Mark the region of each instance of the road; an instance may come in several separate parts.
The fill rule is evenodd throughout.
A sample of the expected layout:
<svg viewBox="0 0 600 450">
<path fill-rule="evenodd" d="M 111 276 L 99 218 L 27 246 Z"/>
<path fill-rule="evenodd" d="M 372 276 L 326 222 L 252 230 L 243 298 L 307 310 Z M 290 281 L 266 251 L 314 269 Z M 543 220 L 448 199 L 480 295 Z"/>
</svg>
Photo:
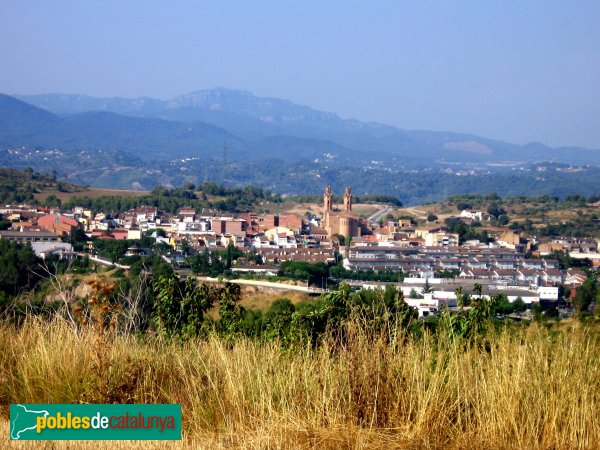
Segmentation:
<svg viewBox="0 0 600 450">
<path fill-rule="evenodd" d="M 111 262 L 110 260 L 106 259 L 86 253 L 78 253 L 78 256 L 83 257 L 81 258 L 88 257 L 90 261 L 93 261 L 99 264 L 113 267 L 120 268 L 127 270 L 131 267 L 129 266 L 123 265 L 116 263 Z"/>
<path fill-rule="evenodd" d="M 234 279 L 223 279 L 208 277 L 196 277 L 198 280 L 208 282 L 225 282 L 243 285 L 253 286 L 288 291 L 295 291 L 312 294 L 320 294 L 328 291 L 327 290 L 319 288 L 295 285 L 280 283 L 258 280 Z"/>
<path fill-rule="evenodd" d="M 375 212 L 370 216 L 366 219 L 369 223 L 374 224 L 378 222 L 380 217 L 382 216 L 390 210 L 390 206 L 386 206 Z"/>
</svg>

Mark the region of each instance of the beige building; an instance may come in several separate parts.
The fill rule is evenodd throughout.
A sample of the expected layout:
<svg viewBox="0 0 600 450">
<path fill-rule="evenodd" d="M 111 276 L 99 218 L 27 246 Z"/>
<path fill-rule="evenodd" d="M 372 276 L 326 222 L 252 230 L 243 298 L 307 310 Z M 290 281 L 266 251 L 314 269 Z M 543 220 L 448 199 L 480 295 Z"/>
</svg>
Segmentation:
<svg viewBox="0 0 600 450">
<path fill-rule="evenodd" d="M 338 234 L 347 237 L 354 237 L 361 236 L 363 232 L 363 224 L 359 216 L 352 211 L 352 195 L 350 187 L 346 187 L 343 199 L 343 210 L 341 211 L 334 209 L 333 202 L 333 195 L 331 187 L 327 185 L 324 195 L 324 209 L 323 220 L 324 224 L 323 228 L 326 230 L 329 237 Z"/>
<path fill-rule="evenodd" d="M 460 235 L 441 231 L 443 232 L 439 232 L 429 233 L 425 236 L 425 246 L 459 246 L 459 236 Z"/>
<path fill-rule="evenodd" d="M 459 235 L 455 233 L 450 233 L 438 228 L 430 230 L 428 229 L 415 229 L 414 233 L 414 237 L 423 239 L 423 245 L 428 247 L 435 246 L 459 246 Z"/>
</svg>

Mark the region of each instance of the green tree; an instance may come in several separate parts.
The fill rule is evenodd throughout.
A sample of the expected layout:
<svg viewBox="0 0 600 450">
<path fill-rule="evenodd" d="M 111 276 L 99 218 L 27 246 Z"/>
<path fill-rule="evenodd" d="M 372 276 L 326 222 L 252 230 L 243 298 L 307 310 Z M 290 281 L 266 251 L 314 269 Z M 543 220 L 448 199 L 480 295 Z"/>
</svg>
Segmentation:
<svg viewBox="0 0 600 450">
<path fill-rule="evenodd" d="M 587 311 L 591 303 L 595 301 L 598 293 L 598 283 L 595 274 L 590 274 L 582 285 L 578 288 L 573 302 L 575 311 L 579 313 L 580 312 Z"/>
<path fill-rule="evenodd" d="M 270 339 L 279 339 L 284 344 L 289 343 L 290 335 L 290 331 L 293 315 L 295 311 L 295 307 L 289 299 L 285 298 L 281 298 L 273 302 L 263 318 L 265 325 L 265 329 L 266 337 Z"/>
<path fill-rule="evenodd" d="M 281 264 L 278 275 L 294 279 L 304 280 L 308 280 L 309 284 L 320 286 L 324 284 L 324 281 L 328 278 L 329 274 L 327 265 L 323 263 L 312 263 L 301 261 L 286 261 Z"/>
<path fill-rule="evenodd" d="M 468 306 L 471 305 L 471 296 L 467 293 L 463 293 L 462 296 L 462 301 L 464 306 Z"/>
<path fill-rule="evenodd" d="M 239 284 L 226 283 L 224 287 L 220 289 L 218 294 L 219 298 L 219 310 L 220 320 L 218 321 L 217 328 L 221 334 L 228 337 L 232 337 L 241 333 L 242 332 L 245 309 L 239 305 L 241 290 Z"/>
<path fill-rule="evenodd" d="M 216 252 L 209 252 L 205 251 L 197 254 L 189 259 L 191 268 L 193 273 L 212 277 L 216 277 L 223 274 L 226 269 L 225 265 L 221 260 L 221 256 Z"/>
<path fill-rule="evenodd" d="M 498 218 L 498 224 L 502 226 L 508 225 L 509 221 L 510 221 L 508 216 L 505 214 L 501 214 Z"/>
<path fill-rule="evenodd" d="M 39 266 L 40 261 L 36 256 L 29 244 L 24 245 L 4 239 L 0 239 L 0 290 L 11 296 L 15 296 L 23 289 L 32 288 L 39 279 L 38 273 L 41 273 Z"/>
<path fill-rule="evenodd" d="M 153 314 L 157 322 L 159 330 L 168 337 L 179 336 L 187 338 L 199 335 L 206 323 L 206 314 L 216 300 L 223 297 L 221 289 L 203 284 L 199 286 L 193 278 L 189 277 L 183 282 L 173 273 L 165 273 L 154 277 L 152 281 L 154 300 Z"/>
<path fill-rule="evenodd" d="M 465 306 L 464 304 L 462 291 L 462 287 L 459 286 L 459 287 L 455 289 L 455 293 L 457 306 L 461 308 Z"/>
<path fill-rule="evenodd" d="M 415 299 L 422 298 L 417 292 L 414 288 L 410 290 L 409 296 L 411 299 Z"/>
<path fill-rule="evenodd" d="M 540 321 L 542 317 L 541 312 L 541 308 L 539 304 L 540 303 L 533 303 L 531 307 L 531 310 L 533 314 L 534 318 L 534 320 L 539 321 Z"/>
<path fill-rule="evenodd" d="M 555 319 L 559 317 L 559 312 L 556 304 L 551 304 L 545 311 L 545 316 L 549 318 L 553 318 Z"/>
<path fill-rule="evenodd" d="M 497 204 L 499 203 L 493 203 L 488 207 L 487 211 L 488 213 L 498 219 L 499 216 L 507 214 L 506 213 L 506 211 L 502 207 Z"/>
<path fill-rule="evenodd" d="M 191 247 L 188 240 L 184 238 L 181 242 L 181 252 L 185 255 L 186 255 L 190 254 L 191 248 Z"/>
<path fill-rule="evenodd" d="M 57 198 L 54 194 L 50 194 L 43 202 L 44 205 L 48 207 L 60 207 L 62 202 L 59 198 Z"/>
<path fill-rule="evenodd" d="M 494 306 L 494 312 L 502 314 L 511 314 L 514 310 L 514 305 L 509 301 L 508 297 L 504 294 L 500 294 L 495 297 Z"/>
<path fill-rule="evenodd" d="M 230 269 L 232 265 L 232 251 L 234 247 L 233 244 L 229 244 L 227 247 L 226 252 L 226 266 L 225 264 L 226 269 Z"/>
<path fill-rule="evenodd" d="M 423 288 L 422 287 L 421 293 L 424 294 L 432 293 L 435 290 L 429 282 L 428 278 L 427 278 Z"/>
<path fill-rule="evenodd" d="M 519 296 L 513 303 L 513 307 L 515 312 L 522 312 L 526 310 L 526 305 L 523 299 Z"/>
</svg>

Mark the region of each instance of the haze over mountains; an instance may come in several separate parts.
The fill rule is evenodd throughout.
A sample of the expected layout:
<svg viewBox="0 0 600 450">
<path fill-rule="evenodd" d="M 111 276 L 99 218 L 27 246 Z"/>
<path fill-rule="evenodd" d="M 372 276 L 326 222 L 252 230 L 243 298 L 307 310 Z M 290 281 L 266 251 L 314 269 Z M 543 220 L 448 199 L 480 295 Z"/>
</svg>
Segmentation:
<svg viewBox="0 0 600 450">
<path fill-rule="evenodd" d="M 361 164 L 376 159 L 388 164 L 410 168 L 433 167 L 450 163 L 467 164 L 471 163 L 494 164 L 509 162 L 525 163 L 551 161 L 572 164 L 600 164 L 600 151 L 577 148 L 552 148 L 539 143 L 518 145 L 461 133 L 426 131 L 408 131 L 381 124 L 342 119 L 333 113 L 319 111 L 281 99 L 257 97 L 248 92 L 220 88 L 200 91 L 166 100 L 151 99 L 97 98 L 80 95 L 57 94 L 9 97 L 0 96 L 0 146 L 52 146 L 67 149 L 110 150 L 126 152 L 143 160 L 168 160 L 181 157 L 192 157 L 217 160 L 222 158 L 224 143 L 227 147 L 227 157 L 241 161 L 255 161 L 267 158 L 294 158 L 300 162 L 326 158 L 348 165 Z"/>
<path fill-rule="evenodd" d="M 255 185 L 281 194 L 319 194 L 328 183 L 339 193 L 349 184 L 357 194 L 384 194 L 398 197 L 407 204 L 438 200 L 452 194 L 496 192 L 501 195 L 552 195 L 562 197 L 569 194 L 599 195 L 597 181 L 600 176 L 600 151 L 577 148 L 553 148 L 537 143 L 518 145 L 461 133 L 404 130 L 386 125 L 343 119 L 333 113 L 319 111 L 284 100 L 257 97 L 248 92 L 223 89 L 211 89 L 180 96 L 171 100 L 110 98 L 106 99 L 76 95 L 0 96 L 0 166 L 20 168 L 30 167 L 44 173 L 56 171 L 60 179 L 91 186 L 131 189 L 151 189 L 157 185 L 178 186 L 185 182 L 200 183 L 208 181 L 231 186 Z"/>
</svg>

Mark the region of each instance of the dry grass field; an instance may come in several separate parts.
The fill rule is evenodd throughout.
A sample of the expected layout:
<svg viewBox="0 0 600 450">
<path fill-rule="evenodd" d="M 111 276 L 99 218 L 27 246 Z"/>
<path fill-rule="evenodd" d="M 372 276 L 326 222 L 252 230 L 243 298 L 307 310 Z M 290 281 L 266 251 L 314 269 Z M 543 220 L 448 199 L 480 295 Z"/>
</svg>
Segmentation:
<svg viewBox="0 0 600 450">
<path fill-rule="evenodd" d="M 309 300 L 312 297 L 297 291 L 285 291 L 266 288 L 262 287 L 246 286 L 241 286 L 241 298 L 239 305 L 246 309 L 259 310 L 263 312 L 267 311 L 271 306 L 274 301 L 284 298 L 289 300 L 294 304 Z M 210 318 L 215 320 L 219 320 L 219 305 L 215 304 L 207 313 Z"/>
<path fill-rule="evenodd" d="M 3 441 L 7 448 L 73 449 L 78 448 L 266 448 L 320 448 L 484 449 L 503 448 L 554 449 L 598 448 L 600 437 L 600 336 L 597 325 L 583 326 L 577 322 L 565 322 L 560 330 L 538 325 L 495 333 L 484 346 L 466 346 L 464 341 L 426 335 L 420 339 L 412 338 L 366 335 L 358 323 L 351 324 L 347 343 L 341 346 L 328 339 L 320 346 L 283 350 L 276 342 L 261 343 L 241 337 L 232 342 L 216 336 L 184 343 L 110 335 L 92 328 L 76 331 L 59 319 L 48 323 L 32 319 L 19 329 L 0 324 L 0 420 L 3 436 L 8 436 L 8 403 L 178 403 L 182 404 L 184 441 L 175 443 L 24 443 Z"/>
<path fill-rule="evenodd" d="M 310 299 L 310 296 L 296 291 L 291 291 L 271 290 L 267 288 L 262 288 L 250 286 L 243 286 L 240 304 L 243 308 L 264 310 L 268 309 L 275 300 L 282 298 L 287 298 L 294 304 Z"/>
</svg>

